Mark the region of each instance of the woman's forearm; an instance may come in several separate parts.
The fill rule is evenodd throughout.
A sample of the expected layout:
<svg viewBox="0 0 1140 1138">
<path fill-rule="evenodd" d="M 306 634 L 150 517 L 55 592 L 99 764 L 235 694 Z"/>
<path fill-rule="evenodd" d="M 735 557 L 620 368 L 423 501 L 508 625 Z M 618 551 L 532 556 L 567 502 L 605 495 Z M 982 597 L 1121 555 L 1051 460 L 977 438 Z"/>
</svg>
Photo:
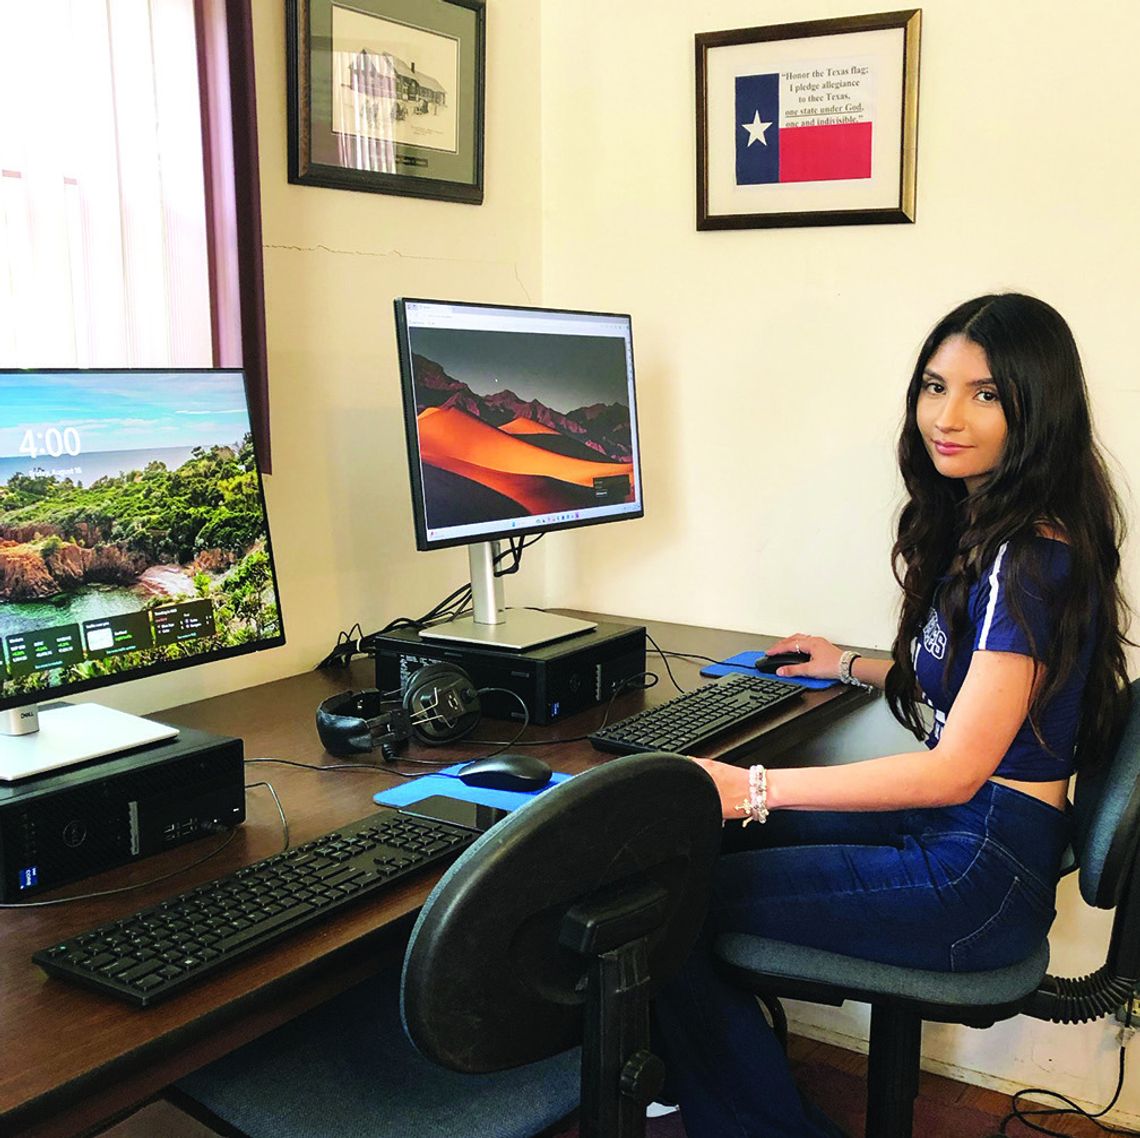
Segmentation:
<svg viewBox="0 0 1140 1138">
<path fill-rule="evenodd" d="M 869 683 L 880 689 L 885 688 L 887 674 L 893 665 L 893 660 L 867 657 L 859 655 L 854 661 L 851 668 L 852 677 L 864 683 Z"/>
<path fill-rule="evenodd" d="M 831 811 L 874 811 L 941 806 L 964 802 L 975 793 L 986 773 L 948 760 L 934 751 L 919 750 L 834 766 L 767 769 L 767 807 L 771 809 L 809 809 Z M 707 760 L 696 759 L 717 783 L 724 818 L 742 818 L 748 813 L 749 793 L 748 769 Z"/>
</svg>

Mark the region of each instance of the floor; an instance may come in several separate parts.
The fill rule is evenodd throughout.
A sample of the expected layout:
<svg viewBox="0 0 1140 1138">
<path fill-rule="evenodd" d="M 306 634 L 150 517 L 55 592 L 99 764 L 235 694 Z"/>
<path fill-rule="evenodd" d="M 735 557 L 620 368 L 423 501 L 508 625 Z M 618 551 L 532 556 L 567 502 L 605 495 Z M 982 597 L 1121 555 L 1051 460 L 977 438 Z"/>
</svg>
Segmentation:
<svg viewBox="0 0 1140 1138">
<path fill-rule="evenodd" d="M 914 1138 L 991 1138 L 999 1133 L 998 1127 L 1010 1109 L 1010 1096 L 1001 1093 L 923 1072 L 914 1117 Z M 854 1138 L 863 1134 L 866 1056 L 808 1040 L 793 1038 L 788 1045 L 801 1089 Z M 1101 1138 L 1106 1132 L 1091 1121 L 1081 1118 L 1050 1116 L 1038 1120 L 1052 1131 L 1077 1138 Z M 1004 1133 L 1010 1138 L 1028 1138 L 1037 1132 L 1015 1119 L 1009 1123 Z M 1024 1109 L 1033 1109 L 1035 1104 L 1025 1103 Z"/>
<path fill-rule="evenodd" d="M 863 1134 L 865 1056 L 813 1041 L 794 1038 L 790 1041 L 790 1053 L 801 1088 L 854 1138 Z M 998 1133 L 998 1126 L 1009 1109 L 1010 1099 L 1007 1095 L 923 1073 L 916 1107 L 914 1131 L 916 1138 L 990 1138 Z M 103 1138 L 214 1138 L 214 1132 L 166 1103 L 153 1103 L 103 1133 Z M 1106 1133 L 1094 1123 L 1083 1119 L 1054 1117 L 1043 1121 L 1053 1131 L 1076 1138 L 1093 1138 Z M 679 1117 L 675 1114 L 649 1120 L 648 1138 L 686 1138 Z M 1004 1131 L 1009 1138 L 1029 1138 L 1035 1132 L 1016 1120 Z M 556 1138 L 577 1138 L 577 1128 L 570 1128 Z"/>
</svg>

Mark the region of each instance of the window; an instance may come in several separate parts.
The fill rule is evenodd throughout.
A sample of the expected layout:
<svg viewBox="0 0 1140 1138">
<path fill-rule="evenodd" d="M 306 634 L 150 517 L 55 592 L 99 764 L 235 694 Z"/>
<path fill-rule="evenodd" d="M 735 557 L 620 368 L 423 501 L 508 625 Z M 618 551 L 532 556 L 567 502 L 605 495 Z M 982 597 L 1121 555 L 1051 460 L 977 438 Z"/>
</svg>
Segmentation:
<svg viewBox="0 0 1140 1138">
<path fill-rule="evenodd" d="M 251 33 L 248 0 L 36 0 L 0 0 L 0 235 L 0 356 L 8 366 L 246 366 L 262 464 L 268 460 L 268 419 Z"/>
</svg>

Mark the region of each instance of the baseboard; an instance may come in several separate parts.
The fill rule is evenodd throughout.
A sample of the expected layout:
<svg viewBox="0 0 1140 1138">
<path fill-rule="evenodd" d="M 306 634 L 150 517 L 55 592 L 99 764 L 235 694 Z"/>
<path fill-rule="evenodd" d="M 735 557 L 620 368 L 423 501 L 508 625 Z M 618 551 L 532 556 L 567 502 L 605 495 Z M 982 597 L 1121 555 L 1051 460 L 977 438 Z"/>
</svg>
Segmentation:
<svg viewBox="0 0 1140 1138">
<path fill-rule="evenodd" d="M 1025 1089 L 1023 1085 L 998 1076 L 923 1056 L 920 1064 L 922 1070 L 960 1082 L 998 1092 L 1008 1096 Z M 838 1032 L 816 1024 L 789 1019 L 789 1033 L 864 1055 L 869 1051 L 867 1038 Z M 1140 1116 L 1127 1111 L 1113 1110 L 1103 1116 L 1100 1120 L 1131 1130 L 1140 1130 Z M 1102 1110 L 1103 1103 L 1093 1103 L 1070 1094 L 1070 1098 L 1090 1113 Z M 1046 1105 L 1057 1105 L 1056 1101 L 1044 1096 L 1025 1095 L 1028 1100 Z"/>
</svg>

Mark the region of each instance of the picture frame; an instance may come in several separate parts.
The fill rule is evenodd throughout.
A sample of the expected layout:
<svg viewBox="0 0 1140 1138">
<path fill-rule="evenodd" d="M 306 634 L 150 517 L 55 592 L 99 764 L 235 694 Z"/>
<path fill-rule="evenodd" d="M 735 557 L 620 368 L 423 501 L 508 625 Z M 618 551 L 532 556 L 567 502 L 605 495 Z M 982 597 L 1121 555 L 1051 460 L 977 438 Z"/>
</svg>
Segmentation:
<svg viewBox="0 0 1140 1138">
<path fill-rule="evenodd" d="M 485 0 L 287 0 L 288 181 L 297 184 L 479 204 L 483 201 L 485 73 L 486 59 Z"/>
<path fill-rule="evenodd" d="M 697 230 L 915 222 L 921 8 L 901 11 L 696 34 Z"/>
</svg>

